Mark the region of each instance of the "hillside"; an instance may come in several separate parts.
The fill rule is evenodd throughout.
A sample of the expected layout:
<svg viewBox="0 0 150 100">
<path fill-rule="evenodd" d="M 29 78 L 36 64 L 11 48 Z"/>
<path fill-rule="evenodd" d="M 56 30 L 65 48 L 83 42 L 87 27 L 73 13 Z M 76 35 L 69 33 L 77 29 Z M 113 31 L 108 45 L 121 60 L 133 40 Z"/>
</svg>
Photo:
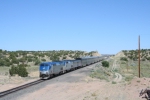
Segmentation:
<svg viewBox="0 0 150 100">
<path fill-rule="evenodd" d="M 138 60 L 138 50 L 123 50 L 119 53 L 117 54 L 121 54 L 122 51 L 123 53 L 123 55 L 129 59 L 136 61 Z M 150 49 L 141 49 L 140 56 L 141 60 L 144 61 L 150 61 Z"/>
<path fill-rule="evenodd" d="M 78 57 L 91 56 L 100 56 L 100 55 L 97 51 L 93 51 L 89 52 L 82 51 L 76 50 L 78 51 L 67 50 L 69 51 L 65 50 L 61 50 L 57 51 L 56 50 L 50 51 L 20 51 L 22 50 L 18 51 L 8 51 L 0 49 L 0 66 L 10 66 L 14 65 L 25 64 L 26 66 L 30 66 L 37 65 L 42 62 L 49 61 L 57 61 L 65 59 L 74 59 Z"/>
<path fill-rule="evenodd" d="M 139 66 L 138 59 L 139 55 L 138 54 L 138 50 L 123 50 L 121 51 L 114 56 L 115 60 L 116 58 L 119 63 L 120 69 L 122 70 L 120 70 L 121 72 L 120 73 L 124 75 L 126 74 L 131 76 L 129 77 L 139 76 L 139 75 L 138 71 L 139 73 L 138 64 Z M 141 49 L 140 56 L 140 67 L 141 69 L 140 73 L 141 77 L 143 77 L 150 78 L 149 74 L 150 74 L 149 72 L 150 68 L 150 49 Z"/>
</svg>

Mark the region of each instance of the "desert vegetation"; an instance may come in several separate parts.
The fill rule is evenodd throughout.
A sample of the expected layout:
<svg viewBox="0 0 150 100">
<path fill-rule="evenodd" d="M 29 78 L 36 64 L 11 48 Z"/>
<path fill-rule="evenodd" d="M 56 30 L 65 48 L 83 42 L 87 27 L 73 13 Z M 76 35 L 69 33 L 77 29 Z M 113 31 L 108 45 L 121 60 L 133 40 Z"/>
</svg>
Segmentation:
<svg viewBox="0 0 150 100">
<path fill-rule="evenodd" d="M 8 51 L 0 49 L 0 66 L 5 66 L 10 67 L 8 66 L 16 65 L 25 64 L 27 66 L 33 65 L 37 65 L 41 62 L 48 61 L 57 61 L 65 59 L 73 59 L 84 56 L 93 56 L 93 53 L 97 53 L 96 51 L 92 51 L 87 53 L 85 51 L 81 51 L 77 50 L 78 51 L 67 50 L 63 50 L 55 51 L 57 50 L 49 51 L 21 51 L 23 50 L 15 51 Z"/>
<path fill-rule="evenodd" d="M 11 76 L 16 75 L 16 74 L 22 77 L 27 77 L 28 75 L 28 74 L 27 70 L 23 64 L 16 66 L 12 66 L 10 70 L 9 68 L 9 72 Z"/>
<path fill-rule="evenodd" d="M 95 53 L 99 53 L 96 51 L 94 51 L 88 52 L 76 50 L 77 51 L 67 50 L 61 50 L 55 51 L 57 50 L 47 51 L 24 51 L 20 50 L 16 51 L 9 51 L 0 49 L 0 68 L 2 71 L 2 73 L 8 73 L 12 76 L 16 75 L 17 74 L 22 77 L 24 77 L 28 76 L 28 71 L 29 73 L 32 69 L 32 67 L 35 66 L 37 66 L 37 68 L 35 67 L 33 69 L 34 69 L 38 70 L 38 66 L 41 62 L 52 61 L 57 61 L 65 59 L 74 59 L 79 57 L 88 56 L 94 56 Z M 3 70 L 4 68 L 5 70 L 5 71 Z M 1 70 L 0 72 L 1 74 Z"/>
<path fill-rule="evenodd" d="M 109 62 L 107 61 L 102 61 L 102 66 L 105 67 L 109 67 Z"/>
<path fill-rule="evenodd" d="M 127 72 L 133 75 L 134 76 L 138 76 L 138 59 L 139 55 L 138 54 L 138 50 L 125 50 L 121 51 L 123 52 L 125 56 L 124 58 L 125 58 L 128 60 L 126 61 L 121 60 L 120 63 L 120 64 L 122 68 L 125 67 L 126 67 Z M 141 77 L 145 77 L 150 78 L 150 71 L 149 73 L 150 67 L 150 49 L 141 49 L 140 55 L 141 65 L 140 63 L 141 67 Z"/>
<path fill-rule="evenodd" d="M 138 68 L 138 50 L 124 50 L 113 56 L 107 61 L 102 61 L 101 65 L 96 65 L 94 69 L 92 71 L 90 76 L 93 78 L 97 78 L 101 80 L 105 80 L 114 84 L 119 83 L 113 80 L 121 79 L 122 80 L 118 82 L 121 82 L 126 83 L 130 84 L 130 83 L 135 77 L 139 77 Z M 150 67 L 150 49 L 141 49 L 141 54 L 140 52 L 141 58 L 141 75 L 140 73 L 141 78 L 150 78 L 150 71 L 149 73 Z M 110 67 L 105 67 L 108 65 Z"/>
<path fill-rule="evenodd" d="M 111 68 L 109 68 L 109 64 L 110 60 L 109 62 L 107 61 L 103 61 L 102 64 L 96 64 L 92 71 L 91 72 L 90 77 L 95 78 L 102 80 L 105 80 L 109 82 L 110 81 L 112 77 L 111 76 Z M 102 68 L 102 66 L 103 66 L 103 67 Z"/>
<path fill-rule="evenodd" d="M 122 50 L 122 51 L 127 58 L 131 60 L 137 61 L 138 59 L 138 50 Z M 141 49 L 140 55 L 141 61 L 150 61 L 150 49 Z"/>
</svg>

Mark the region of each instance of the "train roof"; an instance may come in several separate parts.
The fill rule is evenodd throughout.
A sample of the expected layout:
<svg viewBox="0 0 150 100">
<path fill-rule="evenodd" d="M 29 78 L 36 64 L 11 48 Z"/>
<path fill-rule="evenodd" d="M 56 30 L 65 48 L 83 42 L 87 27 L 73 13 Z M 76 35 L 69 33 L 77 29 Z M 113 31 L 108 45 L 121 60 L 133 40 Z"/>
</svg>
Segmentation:
<svg viewBox="0 0 150 100">
<path fill-rule="evenodd" d="M 104 58 L 106 56 L 95 56 L 89 57 L 91 56 L 88 56 L 84 57 L 77 58 L 74 60 L 64 60 L 60 61 L 48 62 L 43 62 L 39 65 L 44 64 L 51 64 L 49 65 L 58 64 L 62 64 L 64 62 L 71 61 L 75 61 L 84 59 L 97 58 Z"/>
<path fill-rule="evenodd" d="M 43 64 L 47 64 L 51 65 L 56 64 L 61 64 L 63 62 L 61 61 L 58 61 L 54 62 L 43 62 L 39 65 Z"/>
<path fill-rule="evenodd" d="M 76 60 L 84 59 L 97 58 L 102 57 L 100 56 L 91 56 L 93 57 L 86 56 L 88 57 L 84 57 L 76 58 Z"/>
<path fill-rule="evenodd" d="M 75 61 L 73 60 L 61 60 L 64 61 Z"/>
</svg>

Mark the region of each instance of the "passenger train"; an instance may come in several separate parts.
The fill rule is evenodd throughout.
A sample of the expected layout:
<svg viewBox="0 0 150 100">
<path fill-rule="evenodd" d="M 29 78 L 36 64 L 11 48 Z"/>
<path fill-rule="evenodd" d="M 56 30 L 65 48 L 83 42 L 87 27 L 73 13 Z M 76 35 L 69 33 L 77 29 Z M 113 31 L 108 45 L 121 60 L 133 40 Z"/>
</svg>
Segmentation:
<svg viewBox="0 0 150 100">
<path fill-rule="evenodd" d="M 67 72 L 73 70 L 83 67 L 90 65 L 103 60 L 105 57 L 101 56 L 98 56 L 94 57 L 87 57 L 77 58 L 74 60 L 65 60 L 53 62 L 44 62 L 40 64 L 39 69 L 39 73 L 40 71 L 39 77 L 42 79 L 49 79 L 49 78 L 59 74 L 62 74 Z"/>
</svg>

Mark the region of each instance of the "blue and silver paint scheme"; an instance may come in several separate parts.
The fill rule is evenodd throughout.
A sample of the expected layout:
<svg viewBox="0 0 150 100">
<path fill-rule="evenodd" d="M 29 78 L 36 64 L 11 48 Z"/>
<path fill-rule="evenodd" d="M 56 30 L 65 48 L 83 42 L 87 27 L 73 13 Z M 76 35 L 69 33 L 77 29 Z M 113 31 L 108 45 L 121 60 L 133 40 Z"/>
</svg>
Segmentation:
<svg viewBox="0 0 150 100">
<path fill-rule="evenodd" d="M 84 67 L 85 66 L 90 65 L 97 62 L 101 61 L 106 58 L 104 57 L 106 56 L 102 56 L 92 57 L 88 56 L 86 57 L 77 58 L 74 60 L 66 60 L 51 62 L 44 62 L 40 64 L 39 69 L 40 75 L 39 75 L 41 79 L 45 79 L 45 78 L 47 79 L 54 75 L 63 74 L 61 73 L 66 73 L 67 71 L 74 70 L 78 68 Z"/>
<path fill-rule="evenodd" d="M 71 63 L 71 70 L 77 69 L 77 67 L 81 67 L 81 60 L 62 60 L 65 62 L 69 62 L 70 65 Z"/>
<path fill-rule="evenodd" d="M 65 71 L 69 71 L 73 69 L 73 61 L 69 60 L 63 60 L 62 63 L 64 64 L 63 71 L 64 69 L 63 74 L 64 72 Z"/>
<path fill-rule="evenodd" d="M 41 63 L 39 68 L 40 72 L 40 78 L 49 78 L 52 73 L 52 67 L 51 62 L 43 62 L 45 63 Z"/>
</svg>

